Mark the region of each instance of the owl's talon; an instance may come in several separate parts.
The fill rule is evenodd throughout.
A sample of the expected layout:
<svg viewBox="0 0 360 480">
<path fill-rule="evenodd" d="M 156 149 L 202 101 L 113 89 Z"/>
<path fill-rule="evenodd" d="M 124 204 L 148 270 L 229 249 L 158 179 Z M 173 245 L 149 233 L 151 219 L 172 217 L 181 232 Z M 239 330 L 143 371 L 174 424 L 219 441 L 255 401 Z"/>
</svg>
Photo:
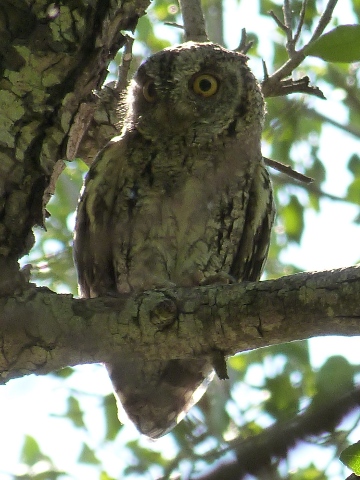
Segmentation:
<svg viewBox="0 0 360 480">
<path fill-rule="evenodd" d="M 206 278 L 202 281 L 200 285 L 203 286 L 209 285 L 226 284 L 232 284 L 237 283 L 237 282 L 236 278 L 226 272 L 219 272 Z"/>
</svg>

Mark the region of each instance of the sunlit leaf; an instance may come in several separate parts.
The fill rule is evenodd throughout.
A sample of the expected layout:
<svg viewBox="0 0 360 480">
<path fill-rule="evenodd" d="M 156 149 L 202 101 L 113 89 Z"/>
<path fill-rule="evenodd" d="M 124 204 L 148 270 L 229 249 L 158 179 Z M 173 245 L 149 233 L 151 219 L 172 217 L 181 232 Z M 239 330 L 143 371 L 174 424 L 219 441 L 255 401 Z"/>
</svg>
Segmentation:
<svg viewBox="0 0 360 480">
<path fill-rule="evenodd" d="M 360 25 L 341 25 L 323 35 L 305 49 L 305 54 L 309 56 L 314 56 L 319 57 L 328 62 L 341 62 L 350 63 L 360 60 Z"/>
<path fill-rule="evenodd" d="M 342 462 L 353 471 L 356 475 L 360 475 L 360 442 L 358 442 L 352 445 L 351 445 L 341 452 L 340 457 L 339 457 Z"/>
<path fill-rule="evenodd" d="M 67 378 L 71 376 L 74 372 L 75 371 L 73 368 L 69 367 L 66 367 L 62 369 L 54 372 L 52 372 L 52 375 L 63 378 Z"/>
<path fill-rule="evenodd" d="M 348 201 L 355 203 L 360 205 L 360 177 L 357 177 L 356 179 L 352 181 L 348 187 L 347 193 L 346 197 Z"/>
<path fill-rule="evenodd" d="M 287 478 L 290 480 L 328 480 L 328 476 L 314 465 L 310 464 L 308 467 L 300 468 L 295 471 L 296 472 L 291 472 Z"/>
<path fill-rule="evenodd" d="M 22 449 L 20 457 L 22 462 L 28 465 L 33 465 L 37 462 L 46 458 L 42 453 L 39 446 L 38 442 L 31 436 L 25 435 Z"/>
<path fill-rule="evenodd" d="M 104 471 L 103 470 L 100 474 L 99 480 L 117 480 L 113 477 L 109 476 L 110 475 L 106 472 Z"/>
</svg>

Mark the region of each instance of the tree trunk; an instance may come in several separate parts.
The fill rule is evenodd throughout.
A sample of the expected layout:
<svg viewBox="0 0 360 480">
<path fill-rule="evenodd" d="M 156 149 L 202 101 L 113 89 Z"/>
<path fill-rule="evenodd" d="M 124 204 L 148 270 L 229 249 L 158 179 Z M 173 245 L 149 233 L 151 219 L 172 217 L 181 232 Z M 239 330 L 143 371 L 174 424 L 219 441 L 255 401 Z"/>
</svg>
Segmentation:
<svg viewBox="0 0 360 480">
<path fill-rule="evenodd" d="M 0 33 L 1 37 L 0 58 L 1 71 L 0 90 L 0 196 L 0 294 L 6 295 L 23 287 L 26 280 L 16 274 L 18 259 L 29 251 L 33 243 L 32 227 L 36 225 L 43 226 L 46 215 L 45 206 L 54 190 L 56 179 L 64 167 L 63 160 L 72 160 L 97 107 L 98 97 L 94 92 L 100 88 L 107 74 L 108 65 L 126 39 L 121 30 L 134 30 L 139 16 L 143 15 L 151 0 L 127 0 L 120 2 L 97 0 L 90 2 L 83 0 L 60 5 L 43 1 L 15 0 L 2 0 L 0 8 Z"/>
</svg>

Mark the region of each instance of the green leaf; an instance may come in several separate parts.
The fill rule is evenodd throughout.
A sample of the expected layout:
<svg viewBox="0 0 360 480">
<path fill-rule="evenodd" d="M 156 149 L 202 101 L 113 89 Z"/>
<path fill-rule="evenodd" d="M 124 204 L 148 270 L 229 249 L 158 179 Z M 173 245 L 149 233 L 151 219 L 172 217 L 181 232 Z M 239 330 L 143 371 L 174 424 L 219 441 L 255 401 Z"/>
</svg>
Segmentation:
<svg viewBox="0 0 360 480">
<path fill-rule="evenodd" d="M 136 458 L 136 459 L 132 465 L 128 465 L 124 470 L 124 477 L 134 473 L 140 474 L 149 473 L 149 467 L 153 465 L 166 466 L 167 461 L 163 457 L 161 452 L 153 451 L 138 444 L 140 443 L 136 440 L 130 440 L 126 445 L 131 451 Z"/>
<path fill-rule="evenodd" d="M 70 367 L 66 367 L 62 369 L 54 372 L 52 372 L 52 375 L 62 378 L 65 378 L 63 379 L 70 377 L 74 372 L 75 371 L 74 368 Z"/>
<path fill-rule="evenodd" d="M 281 212 L 285 230 L 285 232 L 289 239 L 298 243 L 299 243 L 303 232 L 304 226 L 304 221 L 303 216 L 304 212 L 304 208 L 301 204 L 296 196 L 292 195 L 288 204 L 289 205 L 284 206 Z"/>
<path fill-rule="evenodd" d="M 351 391 L 354 387 L 354 382 L 353 378 L 354 374 L 354 369 L 347 359 L 339 355 L 335 355 L 328 358 L 324 364 L 322 365 L 317 374 L 316 384 L 317 394 L 317 402 L 322 401 L 325 405 L 329 398 L 333 398 L 337 396 L 340 396 L 347 392 Z"/>
<path fill-rule="evenodd" d="M 24 442 L 21 453 L 21 458 L 20 456 L 22 462 L 28 465 L 33 465 L 39 461 L 45 458 L 41 451 L 39 446 L 36 440 L 31 436 L 25 434 Z"/>
<path fill-rule="evenodd" d="M 318 158 L 317 156 L 316 156 L 313 163 L 311 167 L 306 170 L 306 174 L 315 180 L 318 185 L 324 181 L 326 177 L 326 170 L 323 164 Z"/>
<path fill-rule="evenodd" d="M 343 463 L 349 468 L 353 470 L 353 471 L 356 475 L 360 475 L 360 442 L 356 442 L 358 443 L 351 445 L 341 452 L 340 457 L 339 457 L 342 463 Z"/>
<path fill-rule="evenodd" d="M 329 477 L 323 472 L 318 469 L 315 465 L 311 464 L 310 465 L 304 468 L 296 469 L 296 471 L 295 472 L 290 474 L 288 478 L 290 479 L 288 480 L 328 480 Z"/>
<path fill-rule="evenodd" d="M 79 402 L 75 397 L 71 396 L 68 399 L 68 408 L 66 413 L 65 416 L 73 422 L 74 426 L 78 427 L 79 428 L 85 427 L 85 424 L 83 418 L 83 412 L 80 406 Z"/>
<path fill-rule="evenodd" d="M 294 387 L 291 382 L 289 376 L 286 374 L 282 374 L 272 378 L 267 378 L 264 386 L 271 394 L 269 399 L 264 402 L 264 410 L 268 412 L 270 415 L 279 420 L 284 420 L 293 416 L 295 412 L 297 412 L 299 408 L 299 403 L 300 389 Z"/>
<path fill-rule="evenodd" d="M 86 444 L 84 444 L 81 453 L 80 453 L 78 461 L 82 463 L 98 465 L 100 463 L 99 459 L 95 456 L 94 451 L 90 449 L 90 447 Z"/>
<path fill-rule="evenodd" d="M 113 477 L 110 477 L 108 473 L 104 471 L 103 470 L 100 474 L 99 480 L 117 480 Z"/>
<path fill-rule="evenodd" d="M 105 439 L 110 441 L 114 440 L 119 431 L 122 427 L 118 419 L 117 412 L 117 407 L 115 398 L 112 393 L 104 397 L 103 404 L 105 419 L 106 431 L 105 435 Z"/>
<path fill-rule="evenodd" d="M 305 49 L 305 55 L 319 57 L 328 62 L 341 62 L 350 63 L 360 60 L 360 25 L 341 25 L 323 35 Z"/>
<path fill-rule="evenodd" d="M 355 176 L 356 176 L 360 177 L 360 159 L 359 155 L 355 154 L 353 154 L 350 158 L 347 166 L 348 170 Z"/>
<path fill-rule="evenodd" d="M 358 177 L 353 182 L 352 181 L 348 187 L 346 198 L 348 201 L 360 205 L 360 177 Z"/>
</svg>

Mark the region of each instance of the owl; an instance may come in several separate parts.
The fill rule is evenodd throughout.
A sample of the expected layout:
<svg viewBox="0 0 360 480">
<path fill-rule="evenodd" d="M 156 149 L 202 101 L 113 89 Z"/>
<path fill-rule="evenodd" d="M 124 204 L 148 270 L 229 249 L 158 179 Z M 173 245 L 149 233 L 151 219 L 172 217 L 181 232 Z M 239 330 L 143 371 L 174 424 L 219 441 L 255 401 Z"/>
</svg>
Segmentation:
<svg viewBox="0 0 360 480">
<path fill-rule="evenodd" d="M 264 114 L 264 102 L 258 83 L 247 65 L 247 57 L 212 43 L 186 43 L 160 51 L 149 58 L 138 68 L 129 87 L 126 102 L 126 114 L 121 135 L 112 139 L 96 157 L 87 175 L 78 206 L 74 243 L 74 254 L 81 294 L 87 298 L 128 293 L 174 286 L 193 286 L 222 281 L 259 280 L 266 259 L 274 214 L 273 197 L 269 176 L 263 162 L 260 145 Z M 141 433 L 155 439 L 169 432 L 194 402 L 197 393 L 206 387 L 213 370 L 210 357 L 152 362 L 137 356 L 133 358 L 114 357 L 106 366 L 121 406 Z"/>
</svg>

